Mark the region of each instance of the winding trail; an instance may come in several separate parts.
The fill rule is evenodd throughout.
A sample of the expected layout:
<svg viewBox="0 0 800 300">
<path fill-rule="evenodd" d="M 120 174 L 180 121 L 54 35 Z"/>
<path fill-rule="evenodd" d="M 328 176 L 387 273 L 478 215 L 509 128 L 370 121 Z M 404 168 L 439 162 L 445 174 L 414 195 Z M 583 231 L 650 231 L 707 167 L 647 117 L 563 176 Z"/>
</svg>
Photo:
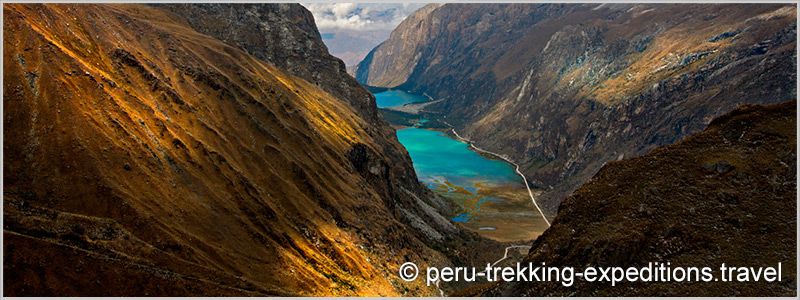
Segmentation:
<svg viewBox="0 0 800 300">
<path fill-rule="evenodd" d="M 510 249 L 518 248 L 522 248 L 529 249 L 533 246 L 525 245 L 513 245 L 505 248 L 504 252 L 504 256 L 493 263 L 492 263 L 490 267 L 492 268 L 499 263 L 504 260 L 508 258 L 508 254 Z M 440 281 L 438 278 L 435 282 L 435 284 L 440 293 L 440 294 L 443 298 L 445 295 L 444 291 L 440 288 Z M 480 276 L 485 276 L 485 272 L 480 272 L 477 274 L 483 274 Z"/>
<path fill-rule="evenodd" d="M 451 127 L 450 129 L 457 138 L 457 139 L 470 145 L 474 149 L 481 152 L 495 156 L 505 161 L 510 164 L 515 166 L 515 173 L 519 175 L 522 178 L 532 202 L 548 226 L 548 228 L 551 224 L 541 209 L 538 205 L 533 195 L 526 178 L 520 171 L 519 165 L 512 161 L 507 156 L 496 153 L 482 149 L 476 146 L 469 140 L 462 137 L 457 133 L 452 125 L 445 121 L 439 120 Z"/>
<path fill-rule="evenodd" d="M 533 246 L 525 245 L 511 245 L 513 246 L 506 247 L 505 250 L 504 256 L 495 262 L 491 264 L 491 267 L 495 267 L 494 266 L 509 257 L 508 256 L 509 249 L 516 248 L 525 248 L 529 249 Z"/>
</svg>

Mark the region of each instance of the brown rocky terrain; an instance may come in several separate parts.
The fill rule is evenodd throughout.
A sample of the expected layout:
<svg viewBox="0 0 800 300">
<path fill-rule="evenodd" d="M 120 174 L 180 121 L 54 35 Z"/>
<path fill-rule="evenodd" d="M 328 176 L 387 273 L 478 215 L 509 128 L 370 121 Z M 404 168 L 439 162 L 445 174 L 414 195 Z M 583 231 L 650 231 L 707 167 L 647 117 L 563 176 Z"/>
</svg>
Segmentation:
<svg viewBox="0 0 800 300">
<path fill-rule="evenodd" d="M 378 116 L 377 107 L 371 94 L 359 87 L 359 83 L 347 74 L 344 63 L 329 53 L 314 23 L 313 15 L 300 5 L 228 4 L 220 3 L 188 4 L 173 4 L 153 4 L 155 6 L 180 16 L 195 30 L 242 49 L 249 54 L 317 85 L 338 98 L 349 102 L 364 119 L 374 124 L 383 121 Z M 383 129 L 380 125 L 374 129 Z"/>
<path fill-rule="evenodd" d="M 519 164 L 529 181 L 546 192 L 539 199 L 545 210 L 554 213 L 560 202 L 608 162 L 649 152 L 658 146 L 673 143 L 704 129 L 713 118 L 744 104 L 770 104 L 796 99 L 796 4 L 453 4 L 425 7 L 401 23 L 388 40 L 373 50 L 358 67 L 355 78 L 366 85 L 401 89 L 443 100 L 426 108 L 446 114 L 443 119 L 457 128 L 459 133 L 487 150 L 506 155 Z"/>
<path fill-rule="evenodd" d="M 5 4 L 3 53 L 4 197 L 4 296 L 333 295 L 436 295 L 439 291 L 417 284 L 406 284 L 397 277 L 397 266 L 409 260 L 424 266 L 482 263 L 498 255 L 485 250 L 500 247 L 448 223 L 449 205 L 419 185 L 408 156 L 396 140 L 393 130 L 379 117 L 372 96 L 344 73 L 343 63 L 326 53 L 309 13 L 298 5 L 276 4 L 237 6 L 214 5 L 152 7 L 143 5 L 33 4 Z"/>
<path fill-rule="evenodd" d="M 716 273 L 721 265 L 741 267 L 776 267 L 782 263 L 782 271 L 777 282 L 755 281 L 743 282 L 722 282 L 718 273 L 716 282 L 624 282 L 613 287 L 608 282 L 592 283 L 577 279 L 572 287 L 564 287 L 558 282 L 507 282 L 472 288 L 461 293 L 476 295 L 551 296 L 796 296 L 797 194 L 796 179 L 797 123 L 796 101 L 765 106 L 755 105 L 743 106 L 712 121 L 707 129 L 675 144 L 659 147 L 648 154 L 608 163 L 597 174 L 562 203 L 552 226 L 536 240 L 525 261 L 539 265 L 543 262 L 550 266 L 588 267 L 642 267 L 651 262 L 670 263 L 674 267 L 711 267 Z"/>
</svg>

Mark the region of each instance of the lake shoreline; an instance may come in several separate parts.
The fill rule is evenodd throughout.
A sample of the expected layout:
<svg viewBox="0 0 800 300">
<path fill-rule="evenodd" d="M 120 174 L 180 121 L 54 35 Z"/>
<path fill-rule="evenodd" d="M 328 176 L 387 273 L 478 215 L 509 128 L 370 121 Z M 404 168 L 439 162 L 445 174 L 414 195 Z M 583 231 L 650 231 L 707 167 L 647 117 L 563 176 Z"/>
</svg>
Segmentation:
<svg viewBox="0 0 800 300">
<path fill-rule="evenodd" d="M 411 157 L 414 168 L 420 182 L 438 195 L 455 204 L 457 209 L 451 219 L 456 225 L 489 239 L 504 242 L 528 242 L 539 236 L 548 226 L 531 203 L 525 181 L 515 173 L 515 166 L 505 159 L 477 151 L 470 143 L 451 134 L 452 126 L 441 120 L 442 116 L 431 112 L 422 113 L 422 108 L 438 101 L 416 101 L 423 97 L 395 90 L 376 94 L 376 100 L 380 112 L 396 131 L 398 140 L 406 149 Z"/>
<path fill-rule="evenodd" d="M 443 128 L 436 129 L 420 128 L 416 126 L 409 126 L 398 130 L 398 139 L 408 151 L 420 181 L 437 194 L 455 204 L 458 208 L 455 215 L 451 219 L 455 224 L 489 239 L 504 242 L 530 241 L 539 236 L 548 226 L 530 202 L 525 184 L 514 171 L 514 166 L 498 157 L 488 156 L 474 150 L 470 145 L 447 134 L 448 130 Z"/>
</svg>

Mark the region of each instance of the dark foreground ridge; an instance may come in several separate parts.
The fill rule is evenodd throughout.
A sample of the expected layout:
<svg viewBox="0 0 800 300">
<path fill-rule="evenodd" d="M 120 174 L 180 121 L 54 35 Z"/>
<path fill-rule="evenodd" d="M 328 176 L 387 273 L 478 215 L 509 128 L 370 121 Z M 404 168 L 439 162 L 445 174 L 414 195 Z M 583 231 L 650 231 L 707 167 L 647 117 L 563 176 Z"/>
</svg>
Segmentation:
<svg viewBox="0 0 800 300">
<path fill-rule="evenodd" d="M 710 267 L 716 271 L 720 265 L 743 267 L 775 267 L 781 261 L 783 270 L 779 282 L 692 282 L 622 283 L 614 287 L 607 283 L 590 283 L 576 279 L 575 285 L 566 288 L 557 282 L 535 283 L 506 282 L 465 291 L 469 293 L 498 296 L 796 296 L 796 125 L 796 101 L 772 105 L 746 105 L 715 119 L 707 129 L 675 144 L 660 147 L 645 155 L 608 163 L 588 182 L 562 203 L 551 228 L 536 240 L 525 261 L 540 265 L 543 261 L 549 266 L 587 267 L 640 267 L 655 262 L 687 267 Z"/>
</svg>

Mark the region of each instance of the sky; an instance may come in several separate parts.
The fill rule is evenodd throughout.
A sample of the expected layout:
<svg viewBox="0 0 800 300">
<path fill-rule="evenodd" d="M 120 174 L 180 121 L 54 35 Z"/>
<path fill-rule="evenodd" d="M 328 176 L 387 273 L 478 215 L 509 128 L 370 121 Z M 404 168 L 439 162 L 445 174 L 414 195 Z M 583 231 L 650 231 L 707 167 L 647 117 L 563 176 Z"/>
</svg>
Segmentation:
<svg viewBox="0 0 800 300">
<path fill-rule="evenodd" d="M 411 13 L 425 5 L 425 3 L 302 3 L 314 16 L 316 24 L 331 54 L 343 60 L 349 69 L 353 67 L 365 57 L 369 51 L 388 38 L 392 30 Z"/>
<path fill-rule="evenodd" d="M 313 13 L 316 23 L 321 33 L 329 33 L 338 30 L 373 31 L 374 30 L 392 30 L 404 19 L 411 13 L 425 5 L 425 3 L 308 3 L 303 5 Z"/>
</svg>

